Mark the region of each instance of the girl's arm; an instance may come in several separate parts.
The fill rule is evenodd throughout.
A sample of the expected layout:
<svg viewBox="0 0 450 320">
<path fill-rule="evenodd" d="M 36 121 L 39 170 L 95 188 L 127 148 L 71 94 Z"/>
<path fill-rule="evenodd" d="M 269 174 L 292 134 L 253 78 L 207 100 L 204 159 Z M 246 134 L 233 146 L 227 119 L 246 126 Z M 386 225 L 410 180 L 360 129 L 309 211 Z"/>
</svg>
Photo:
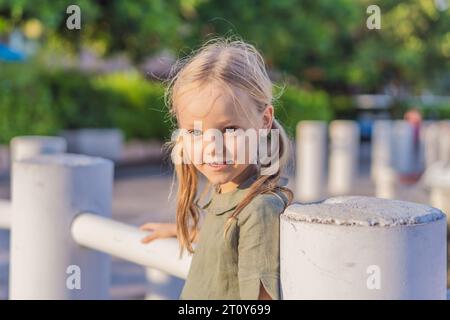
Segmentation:
<svg viewBox="0 0 450 320">
<path fill-rule="evenodd" d="M 145 231 L 152 231 L 152 233 L 141 240 L 142 243 L 146 244 L 156 239 L 163 238 L 177 237 L 177 233 L 176 224 L 172 223 L 147 223 L 141 226 L 140 225 L 140 230 Z M 197 243 L 199 238 L 199 232 L 197 232 L 196 236 L 193 241 L 193 243 Z"/>
<path fill-rule="evenodd" d="M 279 199 L 272 195 L 261 195 L 254 198 L 250 204 L 239 214 L 238 225 L 239 238 L 238 245 L 238 272 L 240 296 L 242 300 L 271 299 L 276 300 L 280 299 L 279 252 L 279 216 L 283 209 L 283 204 Z"/>
</svg>

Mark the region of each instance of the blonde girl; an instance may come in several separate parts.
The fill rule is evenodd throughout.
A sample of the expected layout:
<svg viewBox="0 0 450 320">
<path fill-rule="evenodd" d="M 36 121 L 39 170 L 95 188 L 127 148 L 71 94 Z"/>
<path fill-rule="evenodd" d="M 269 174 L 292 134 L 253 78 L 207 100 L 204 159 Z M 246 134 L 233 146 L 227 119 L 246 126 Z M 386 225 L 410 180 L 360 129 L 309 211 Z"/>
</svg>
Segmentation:
<svg viewBox="0 0 450 320">
<path fill-rule="evenodd" d="M 182 250 L 193 253 L 192 263 L 180 299 L 279 299 L 279 216 L 292 199 L 292 192 L 284 186 L 281 173 L 286 163 L 289 142 L 283 129 L 274 117 L 273 96 L 273 86 L 268 76 L 262 56 L 253 46 L 242 41 L 216 39 L 208 42 L 190 57 L 179 62 L 167 90 L 167 103 L 179 129 L 173 144 L 173 159 L 183 159 L 174 163 L 178 183 L 176 224 L 146 223 L 140 229 L 153 232 L 142 240 L 145 244 L 155 239 L 177 236 Z M 270 144 L 268 158 L 277 160 L 271 171 L 264 170 L 267 165 L 258 153 L 256 157 L 250 152 L 256 140 L 250 139 L 252 131 L 256 133 L 258 142 L 257 151 L 263 150 L 261 142 Z M 219 132 L 224 142 L 211 148 L 205 136 L 208 130 Z M 206 178 L 208 185 L 203 192 L 199 192 L 201 177 Z M 193 161 L 199 151 L 193 147 L 200 145 L 201 161 Z M 245 157 L 237 156 L 244 150 Z M 223 153 L 228 155 L 224 161 Z M 189 145 L 186 141 L 195 142 Z"/>
</svg>

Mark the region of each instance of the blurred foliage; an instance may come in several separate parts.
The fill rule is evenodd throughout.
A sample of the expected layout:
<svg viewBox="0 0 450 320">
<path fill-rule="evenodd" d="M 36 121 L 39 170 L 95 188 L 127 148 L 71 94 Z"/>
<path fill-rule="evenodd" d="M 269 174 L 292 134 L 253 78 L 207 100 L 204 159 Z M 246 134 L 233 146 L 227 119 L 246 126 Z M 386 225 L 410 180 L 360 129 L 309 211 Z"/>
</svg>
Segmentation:
<svg viewBox="0 0 450 320">
<path fill-rule="evenodd" d="M 179 3 L 175 0 L 118 1 L 100 0 L 39 0 L 38 5 L 35 1 L 25 0 L 0 0 L 0 32 L 11 32 L 14 27 L 23 27 L 26 22 L 31 19 L 38 19 L 44 26 L 46 39 L 53 39 L 56 35 L 65 46 L 73 50 L 78 50 L 84 45 L 88 45 L 106 54 L 118 51 L 126 51 L 134 58 L 141 58 L 146 54 L 154 52 L 162 47 L 171 47 L 178 42 L 177 30 L 182 22 L 178 10 Z M 69 5 L 78 5 L 81 10 L 81 30 L 69 30 L 66 26 L 66 20 L 69 15 L 65 11 Z"/>
<path fill-rule="evenodd" d="M 419 109 L 421 112 L 424 118 L 429 119 L 450 119 L 450 103 L 435 103 L 431 104 L 419 104 Z M 416 104 L 415 104 L 411 106 L 418 105 Z"/>
<path fill-rule="evenodd" d="M 261 50 L 277 81 L 288 83 L 276 106 L 277 115 L 292 135 L 297 121 L 310 119 L 355 118 L 355 107 L 350 94 L 367 93 L 420 94 L 424 91 L 444 95 L 450 93 L 450 9 L 438 8 L 439 1 L 423 0 L 385 1 L 357 0 L 301 0 L 228 0 L 144 0 L 138 1 L 72 0 L 0 0 L 0 41 L 4 41 L 13 30 L 20 29 L 30 39 L 36 40 L 41 44 L 40 57 L 46 56 L 39 64 L 34 60 L 22 65 L 0 64 L 0 140 L 5 143 L 12 136 L 23 134 L 55 134 L 62 128 L 101 127 L 117 126 L 123 130 L 128 138 L 168 138 L 171 126 L 163 101 L 163 88 L 160 83 L 148 82 L 138 73 L 91 74 L 48 67 L 55 64 L 63 66 L 72 65 L 82 48 L 89 48 L 102 57 L 124 52 L 138 64 L 150 56 L 166 49 L 184 56 L 210 38 L 220 36 L 241 37 Z M 73 3 L 81 7 L 81 30 L 68 30 L 65 25 L 67 17 L 66 8 Z M 366 27 L 367 7 L 375 3 L 381 7 L 381 30 L 370 30 Z M 426 117 L 449 118 L 448 105 L 420 105 Z M 410 105 L 397 99 L 391 114 L 399 119 Z"/>
<path fill-rule="evenodd" d="M 270 65 L 296 76 L 301 80 L 326 89 L 332 92 L 375 92 L 383 90 L 386 84 L 403 85 L 416 90 L 425 87 L 430 79 L 449 72 L 450 68 L 450 10 L 439 12 L 431 0 L 413 0 L 405 1 L 387 0 L 381 1 L 327 0 L 305 1 L 283 0 L 247 1 L 233 0 L 229 1 L 203 1 L 197 9 L 196 25 L 200 32 L 222 34 L 231 29 L 257 45 L 262 50 Z M 366 7 L 375 3 L 381 7 L 381 30 L 368 30 L 366 26 Z M 194 32 L 193 39 L 198 38 L 199 32 Z"/>
<path fill-rule="evenodd" d="M 238 35 L 261 49 L 270 67 L 296 77 L 301 83 L 305 82 L 333 93 L 344 94 L 359 92 L 369 93 L 383 91 L 387 85 L 405 87 L 416 93 L 425 88 L 436 88 L 441 94 L 450 91 L 449 81 L 442 85 L 440 80 L 450 71 L 450 9 L 436 6 L 444 0 L 385 0 L 381 1 L 363 0 L 317 0 L 313 1 L 303 0 L 227 0 L 150 0 L 132 1 L 82 0 L 40 0 L 38 6 L 35 1 L 23 0 L 0 0 L 0 37 L 17 27 L 23 28 L 27 22 L 38 19 L 44 26 L 43 43 L 59 41 L 72 50 L 79 50 L 81 46 L 89 46 L 106 55 L 117 52 L 126 52 L 138 62 L 145 57 L 166 48 L 179 52 L 189 53 L 189 48 L 197 47 L 207 39 L 216 36 Z M 66 7 L 72 4 L 80 5 L 82 13 L 82 30 L 70 31 L 65 27 Z M 374 4 L 381 7 L 381 30 L 370 30 L 366 27 L 367 7 Z"/>
<path fill-rule="evenodd" d="M 164 104 L 164 91 L 161 83 L 149 82 L 143 77 L 136 73 L 113 74 L 100 76 L 84 74 L 74 70 L 54 70 L 35 67 L 31 64 L 18 64 L 6 65 L 0 63 L 0 143 L 7 143 L 13 137 L 19 135 L 37 134 L 41 135 L 56 134 L 63 129 L 72 129 L 92 127 L 102 128 L 115 127 L 122 129 L 127 138 L 148 138 L 165 139 L 170 137 L 171 126 Z"/>
<path fill-rule="evenodd" d="M 18 135 L 37 134 L 55 134 L 59 125 L 57 117 L 53 111 L 52 96 L 48 88 L 44 82 L 39 81 L 40 75 L 37 70 L 24 65 L 5 65 L 0 63 L 0 143 L 8 142 L 10 138 Z"/>
<path fill-rule="evenodd" d="M 171 120 L 168 111 L 165 106 L 164 99 L 164 88 L 162 84 L 157 82 L 148 82 L 139 73 L 116 73 L 114 74 L 102 75 L 93 80 L 94 87 L 106 93 L 115 99 L 117 105 L 114 111 L 114 121 L 115 125 L 123 130 L 128 138 L 152 138 L 169 139 L 172 128 Z"/>
<path fill-rule="evenodd" d="M 330 121 L 333 117 L 333 112 L 330 107 L 330 99 L 326 92 L 322 91 L 312 91 L 298 88 L 293 86 L 289 86 L 279 90 L 276 94 L 279 98 L 275 105 L 275 117 L 280 120 L 289 135 L 295 136 L 296 125 L 301 120 L 319 120 Z"/>
<path fill-rule="evenodd" d="M 106 90 L 99 90 L 93 86 L 91 78 L 87 75 L 76 70 L 47 70 L 40 71 L 39 78 L 34 79 L 45 84 L 52 99 L 52 111 L 55 115 L 61 128 L 70 129 L 74 129 L 88 127 L 97 127 L 102 128 L 114 126 L 114 112 L 118 107 L 118 100 Z"/>
<path fill-rule="evenodd" d="M 75 70 L 68 70 L 41 68 L 36 67 L 32 64 L 0 64 L 0 143 L 7 143 L 13 136 L 27 134 L 57 134 L 59 130 L 92 127 L 116 127 L 122 129 L 128 139 L 133 138 L 149 139 L 154 138 L 168 140 L 173 129 L 172 120 L 164 103 L 164 88 L 161 83 L 148 81 L 137 72 L 126 72 L 98 75 L 85 74 Z M 296 123 L 300 120 L 331 120 L 333 116 L 328 95 L 324 91 L 304 90 L 291 85 L 277 90 L 276 117 L 283 123 L 290 134 L 294 134 Z"/>
</svg>

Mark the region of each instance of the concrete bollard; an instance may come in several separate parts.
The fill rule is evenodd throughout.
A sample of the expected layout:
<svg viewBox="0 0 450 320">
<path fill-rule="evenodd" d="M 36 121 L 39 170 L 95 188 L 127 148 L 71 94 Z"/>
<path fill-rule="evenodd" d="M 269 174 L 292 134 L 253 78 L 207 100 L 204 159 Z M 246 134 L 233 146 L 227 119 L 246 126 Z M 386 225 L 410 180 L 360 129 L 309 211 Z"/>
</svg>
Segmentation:
<svg viewBox="0 0 450 320">
<path fill-rule="evenodd" d="M 48 154 L 61 153 L 66 152 L 67 144 L 64 138 L 52 136 L 18 136 L 11 139 L 9 156 L 10 156 L 7 167 L 10 171 L 10 178 L 13 180 L 12 163 L 17 160 L 21 160 L 41 154 Z M 3 207 L 0 203 L 0 229 L 9 229 L 11 225 L 12 209 L 11 210 L 12 204 L 8 200 L 3 202 Z M 5 237 L 9 237 L 9 231 L 0 230 L 0 238 L 4 233 Z"/>
<path fill-rule="evenodd" d="M 420 132 L 421 140 L 421 146 L 423 154 L 424 160 L 424 165 L 425 169 L 428 168 L 435 163 L 439 161 L 439 149 L 440 131 L 439 122 L 427 121 L 421 127 L 421 134 Z"/>
<path fill-rule="evenodd" d="M 70 130 L 65 130 L 60 134 L 67 139 L 68 143 L 69 152 L 94 156 L 101 157 L 115 161 L 119 161 L 122 157 L 124 137 L 122 132 L 120 129 L 96 128 L 84 128 L 86 129 Z"/>
<path fill-rule="evenodd" d="M 329 170 L 329 193 L 333 195 L 343 195 L 351 193 L 355 178 L 358 172 L 359 148 L 360 131 L 358 125 L 355 121 L 341 120 L 336 120 L 331 122 L 330 127 L 330 147 Z"/>
<path fill-rule="evenodd" d="M 374 181 L 377 177 L 377 171 L 379 167 L 384 168 L 393 166 L 393 136 L 392 121 L 388 120 L 378 120 L 374 122 L 372 133 L 371 152 L 371 176 Z"/>
<path fill-rule="evenodd" d="M 45 136 L 19 136 L 12 139 L 10 144 L 11 146 L 11 158 L 12 162 L 17 160 L 21 160 L 30 157 L 41 154 L 49 154 L 62 153 L 66 152 L 67 146 L 65 139 L 61 137 Z"/>
<path fill-rule="evenodd" d="M 402 120 L 396 120 L 393 124 L 393 134 L 394 166 L 396 170 L 399 174 L 409 174 L 413 173 L 416 168 L 414 162 L 415 158 L 414 139 L 414 131 L 413 127 L 409 122 Z"/>
<path fill-rule="evenodd" d="M 446 163 L 450 163 L 450 120 L 444 120 L 439 122 L 439 160 L 444 162 Z"/>
<path fill-rule="evenodd" d="M 327 147 L 327 126 L 325 122 L 321 121 L 302 121 L 297 124 L 296 143 L 297 156 L 296 163 L 296 198 L 301 201 L 316 201 L 324 198 L 325 194 L 326 151 Z"/>
<path fill-rule="evenodd" d="M 396 193 L 397 183 L 398 177 L 394 169 L 390 167 L 381 167 L 381 166 L 377 168 L 375 180 L 375 196 L 379 198 L 392 199 L 396 199 Z"/>
<path fill-rule="evenodd" d="M 12 209 L 10 280 L 10 299 L 97 299 L 107 298 L 110 281 L 110 256 L 80 246 L 72 239 L 71 232 L 72 221 L 78 213 L 85 211 L 93 212 L 102 216 L 111 216 L 113 173 L 113 164 L 107 160 L 79 155 L 68 154 L 42 155 L 13 162 Z"/>
<path fill-rule="evenodd" d="M 371 175 L 371 177 L 375 185 L 375 196 L 381 198 L 391 199 L 395 198 L 396 183 L 397 177 L 394 167 L 393 144 L 393 121 L 389 120 L 376 120 L 373 126 L 372 137 Z"/>
<path fill-rule="evenodd" d="M 435 207 L 440 209 L 447 214 L 450 214 L 450 163 L 440 161 L 431 166 L 427 170 L 424 174 L 423 180 L 425 185 L 430 188 L 430 204 Z"/>
<path fill-rule="evenodd" d="M 424 205 L 401 201 L 364 197 L 336 197 L 317 204 L 302 205 L 296 204 L 290 206 L 281 217 L 280 250 L 281 294 L 283 299 L 446 299 L 447 266 L 446 259 L 447 232 L 446 217 L 440 210 Z"/>
<path fill-rule="evenodd" d="M 394 133 L 393 126 L 394 122 L 390 120 L 376 120 L 373 126 L 372 137 L 372 155 L 370 173 L 375 186 L 375 196 L 379 198 L 394 199 L 396 195 L 396 187 L 398 178 L 394 168 Z"/>
<path fill-rule="evenodd" d="M 10 201 L 8 200 L 0 199 L 0 229 L 0 233 L 4 231 L 2 229 L 10 229 L 11 224 L 12 210 L 12 205 Z"/>
</svg>

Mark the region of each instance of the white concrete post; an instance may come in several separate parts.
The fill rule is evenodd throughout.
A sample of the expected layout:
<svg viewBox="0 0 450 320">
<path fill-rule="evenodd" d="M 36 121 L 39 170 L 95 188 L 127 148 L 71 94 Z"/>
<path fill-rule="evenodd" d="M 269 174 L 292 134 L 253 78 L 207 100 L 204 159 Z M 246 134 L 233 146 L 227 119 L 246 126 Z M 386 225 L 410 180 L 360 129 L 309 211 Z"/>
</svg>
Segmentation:
<svg viewBox="0 0 450 320">
<path fill-rule="evenodd" d="M 331 122 L 330 127 L 330 146 L 329 169 L 329 192 L 333 195 L 342 195 L 349 194 L 351 191 L 358 172 L 359 149 L 360 131 L 358 125 L 355 121 L 343 120 L 336 120 Z"/>
<path fill-rule="evenodd" d="M 122 132 L 120 129 L 110 128 L 84 128 L 86 129 L 70 130 L 64 130 L 61 135 L 67 139 L 69 146 L 69 152 L 71 152 L 93 156 L 101 157 L 112 160 L 119 161 L 122 157 L 124 137 Z"/>
<path fill-rule="evenodd" d="M 62 153 L 66 152 L 67 146 L 65 139 L 61 137 L 47 136 L 19 136 L 12 139 L 10 144 L 11 146 L 11 157 L 12 161 L 25 159 L 26 158 L 41 154 L 49 154 Z"/>
<path fill-rule="evenodd" d="M 440 133 L 439 122 L 431 121 L 423 123 L 421 127 L 421 134 L 422 148 L 424 159 L 424 164 L 425 168 L 428 168 L 439 160 L 439 147 Z"/>
<path fill-rule="evenodd" d="M 289 207 L 281 217 L 280 244 L 280 256 L 281 290 L 283 299 L 446 299 L 447 265 L 447 233 L 446 216 L 439 210 L 428 206 L 408 202 L 367 197 L 337 197 L 318 204 L 302 205 L 296 204 Z"/>
<path fill-rule="evenodd" d="M 19 136 L 13 138 L 10 143 L 10 152 L 8 164 L 8 168 L 10 168 L 11 181 L 13 179 L 12 164 L 15 161 L 41 154 L 46 154 L 61 153 L 66 152 L 67 144 L 64 138 L 52 136 Z M 9 200 L 0 200 L 0 229 L 10 229 L 11 225 L 12 210 L 12 206 Z M 9 237 L 9 234 L 5 230 L 0 230 L 0 236 L 4 235 Z"/>
<path fill-rule="evenodd" d="M 0 229 L 6 229 L 10 229 L 11 225 L 12 209 L 12 205 L 10 201 L 8 200 L 0 199 Z"/>
<path fill-rule="evenodd" d="M 423 179 L 426 186 L 430 188 L 430 204 L 435 207 L 438 208 L 447 214 L 450 214 L 450 163 L 441 161 L 437 162 L 427 169 L 424 175 Z"/>
<path fill-rule="evenodd" d="M 12 202 L 13 212 L 11 233 L 10 292 L 10 299 L 92 299 L 107 298 L 110 281 L 110 259 L 108 255 L 80 247 L 71 237 L 71 224 L 76 215 L 83 211 L 89 211 L 104 216 L 111 216 L 113 173 L 113 164 L 107 160 L 72 154 L 60 154 L 58 155 L 42 155 L 17 161 L 13 165 L 14 174 L 12 184 Z"/>
<path fill-rule="evenodd" d="M 327 139 L 327 126 L 325 122 L 321 121 L 300 121 L 297 126 L 296 141 L 296 148 L 297 152 L 296 159 L 296 198 L 301 201 L 316 201 L 324 198 L 325 194 L 326 161 Z"/>
<path fill-rule="evenodd" d="M 450 120 L 444 120 L 439 122 L 439 160 L 444 162 L 446 163 L 450 163 Z"/>
<path fill-rule="evenodd" d="M 393 121 L 389 120 L 376 120 L 373 126 L 372 137 L 371 176 L 375 186 L 375 196 L 377 197 L 391 199 L 395 198 L 396 185 L 397 175 L 394 168 L 394 155 L 393 147 L 394 149 Z"/>
<path fill-rule="evenodd" d="M 436 186 L 431 189 L 430 196 L 430 204 L 435 207 L 440 209 L 446 213 L 446 214 L 450 212 L 450 183 L 449 185 L 448 181 L 446 186 Z"/>
<path fill-rule="evenodd" d="M 408 174 L 413 173 L 415 169 L 414 144 L 414 131 L 413 127 L 409 122 L 402 120 L 395 120 L 393 126 L 393 130 L 394 138 L 393 136 L 394 158 L 394 165 L 397 172 L 401 174 Z"/>
<path fill-rule="evenodd" d="M 396 189 L 398 185 L 398 175 L 392 167 L 383 167 L 381 166 L 376 169 L 375 186 L 375 196 L 379 198 L 392 199 L 396 199 Z"/>
<path fill-rule="evenodd" d="M 377 178 L 377 172 L 378 168 L 393 167 L 393 136 L 392 121 L 388 120 L 378 120 L 374 122 L 372 132 L 372 139 L 371 143 L 372 147 L 371 152 L 371 177 L 375 182 Z"/>
</svg>

